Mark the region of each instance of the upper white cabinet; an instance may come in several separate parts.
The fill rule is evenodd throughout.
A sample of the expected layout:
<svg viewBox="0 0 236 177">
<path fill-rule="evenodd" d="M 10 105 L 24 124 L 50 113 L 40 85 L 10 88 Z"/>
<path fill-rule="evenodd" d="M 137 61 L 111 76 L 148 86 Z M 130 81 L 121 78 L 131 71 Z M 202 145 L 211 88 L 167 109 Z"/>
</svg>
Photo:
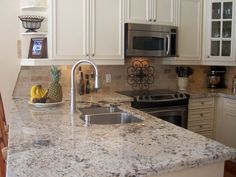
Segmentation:
<svg viewBox="0 0 236 177">
<path fill-rule="evenodd" d="M 154 24 L 171 25 L 175 25 L 176 23 L 176 0 L 126 0 L 126 22 L 129 23 L 139 23 Z"/>
<path fill-rule="evenodd" d="M 123 0 L 72 0 L 68 1 L 60 0 L 53 0 L 53 8 L 52 12 L 53 20 L 52 30 L 53 40 L 53 59 L 60 59 L 64 60 L 73 59 L 80 59 L 85 58 L 94 60 L 98 64 L 121 64 L 124 62 L 123 35 Z"/>
<path fill-rule="evenodd" d="M 205 46 L 204 48 L 205 50 L 203 58 L 206 61 L 221 62 L 219 61 L 226 62 L 235 61 L 235 4 L 236 2 L 233 0 L 209 0 L 205 1 L 205 26 L 204 30 L 205 34 L 204 41 Z"/>
<path fill-rule="evenodd" d="M 88 21 L 89 13 L 89 4 L 87 0 L 70 0 L 69 2 L 64 0 L 53 0 L 53 23 L 52 27 L 53 31 L 52 36 L 53 34 L 53 59 L 70 59 L 89 58 L 89 19 Z"/>
<path fill-rule="evenodd" d="M 165 58 L 163 61 L 164 64 L 201 64 L 202 50 L 202 22 L 203 4 L 203 0 L 178 0 L 177 3 L 177 12 L 178 18 L 177 23 L 178 29 L 177 50 L 177 57 L 175 58 Z"/>
<path fill-rule="evenodd" d="M 202 0 L 180 0 L 178 6 L 178 51 L 178 55 L 179 59 L 184 60 L 198 61 L 201 60 L 202 36 L 202 10 L 203 12 L 202 5 Z"/>
</svg>

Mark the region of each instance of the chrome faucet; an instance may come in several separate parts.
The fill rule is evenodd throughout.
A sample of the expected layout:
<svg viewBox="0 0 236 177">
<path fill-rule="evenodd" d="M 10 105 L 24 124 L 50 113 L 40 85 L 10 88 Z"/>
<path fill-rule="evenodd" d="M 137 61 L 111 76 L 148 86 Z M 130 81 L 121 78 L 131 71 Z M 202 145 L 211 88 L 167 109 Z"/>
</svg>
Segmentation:
<svg viewBox="0 0 236 177">
<path fill-rule="evenodd" d="M 71 113 L 75 113 L 76 111 L 76 98 L 75 83 L 75 70 L 77 67 L 78 66 L 82 63 L 88 63 L 92 65 L 94 67 L 95 71 L 95 89 L 98 89 L 98 69 L 95 63 L 89 60 L 83 59 L 84 60 L 79 60 L 78 62 L 73 65 L 71 72 Z"/>
</svg>

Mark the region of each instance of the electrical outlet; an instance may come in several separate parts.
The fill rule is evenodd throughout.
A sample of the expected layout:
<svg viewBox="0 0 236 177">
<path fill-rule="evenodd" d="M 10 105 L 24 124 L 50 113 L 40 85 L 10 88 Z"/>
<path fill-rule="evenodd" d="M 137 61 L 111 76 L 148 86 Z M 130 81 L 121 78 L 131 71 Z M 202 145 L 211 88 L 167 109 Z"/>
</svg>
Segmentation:
<svg viewBox="0 0 236 177">
<path fill-rule="evenodd" d="M 111 74 L 106 74 L 106 83 L 111 83 Z"/>
</svg>

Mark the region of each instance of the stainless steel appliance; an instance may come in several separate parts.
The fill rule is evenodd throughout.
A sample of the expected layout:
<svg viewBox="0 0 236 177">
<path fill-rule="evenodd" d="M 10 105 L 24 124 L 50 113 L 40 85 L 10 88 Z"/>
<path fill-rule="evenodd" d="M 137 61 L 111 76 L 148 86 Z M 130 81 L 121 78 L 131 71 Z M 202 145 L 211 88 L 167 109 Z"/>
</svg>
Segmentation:
<svg viewBox="0 0 236 177">
<path fill-rule="evenodd" d="M 208 88 L 214 89 L 219 88 L 226 88 L 225 83 L 224 74 L 225 76 L 226 68 L 222 66 L 212 66 L 210 70 L 210 72 L 208 77 L 208 81 L 209 83 Z"/>
<path fill-rule="evenodd" d="M 125 26 L 125 55 L 128 56 L 134 56 L 161 57 L 165 57 L 176 56 L 177 42 L 176 43 L 177 35 L 177 28 L 172 26 L 155 25 L 143 24 L 136 24 L 126 23 Z"/>
<path fill-rule="evenodd" d="M 178 92 L 163 89 L 163 90 L 138 91 L 124 91 L 118 92 L 118 93 L 133 97 L 134 98 L 132 102 L 131 101 L 131 106 L 145 112 L 169 122 L 184 128 L 187 128 L 188 114 L 188 96 L 185 94 Z"/>
</svg>

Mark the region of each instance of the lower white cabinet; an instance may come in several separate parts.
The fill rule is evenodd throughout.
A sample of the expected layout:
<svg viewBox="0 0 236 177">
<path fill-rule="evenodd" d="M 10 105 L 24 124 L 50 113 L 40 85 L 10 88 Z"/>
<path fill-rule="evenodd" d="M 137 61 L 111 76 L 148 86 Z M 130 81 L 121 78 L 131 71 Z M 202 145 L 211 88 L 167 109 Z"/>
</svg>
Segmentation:
<svg viewBox="0 0 236 177">
<path fill-rule="evenodd" d="M 196 133 L 200 134 L 209 138 L 213 138 L 214 122 L 214 97 L 209 97 L 207 98 L 190 98 L 189 102 L 188 117 L 188 129 Z"/>
<path fill-rule="evenodd" d="M 217 100 L 216 118 L 215 131 L 215 139 L 220 142 L 228 146 L 236 148 L 236 100 L 230 99 L 231 98 L 218 97 Z"/>
</svg>

